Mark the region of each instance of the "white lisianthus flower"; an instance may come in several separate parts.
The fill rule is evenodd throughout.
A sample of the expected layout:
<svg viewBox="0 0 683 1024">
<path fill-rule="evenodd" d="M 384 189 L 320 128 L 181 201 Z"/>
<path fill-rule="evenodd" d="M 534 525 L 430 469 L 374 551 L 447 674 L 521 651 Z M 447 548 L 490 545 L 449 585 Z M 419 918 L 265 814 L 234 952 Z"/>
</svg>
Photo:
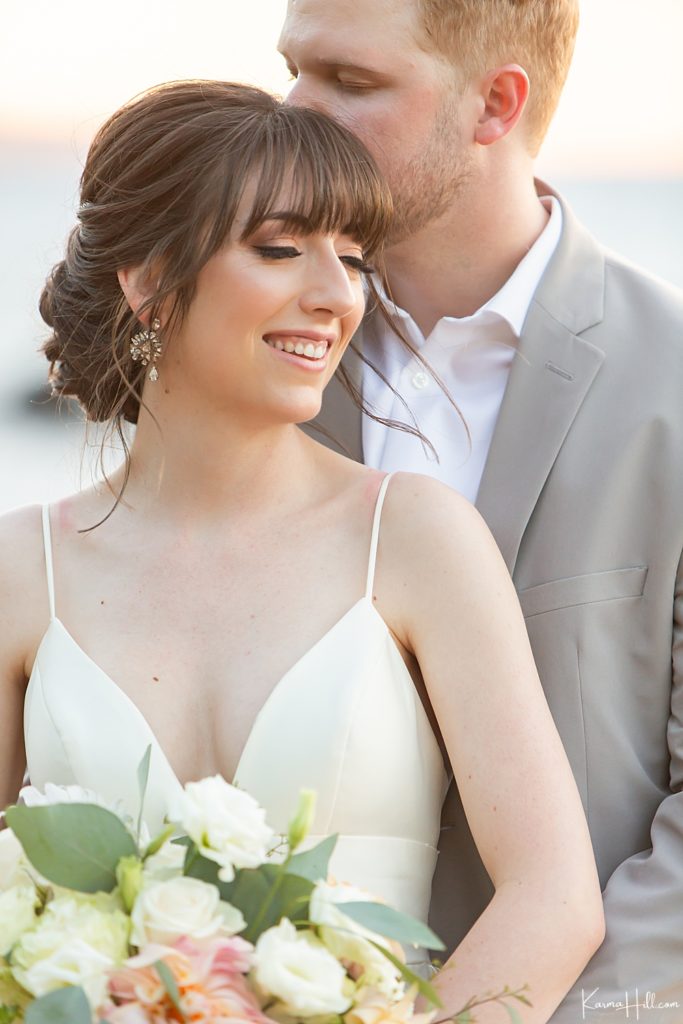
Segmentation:
<svg viewBox="0 0 683 1024">
<path fill-rule="evenodd" d="M 221 901 L 218 891 L 214 886 L 190 877 L 179 877 L 161 881 L 153 882 L 146 886 L 138 896 L 131 914 L 132 926 L 131 942 L 140 948 L 150 943 L 169 946 L 183 936 L 199 939 L 217 936 L 226 937 L 236 934 L 245 927 L 246 923 L 240 911 L 231 905 Z"/>
<path fill-rule="evenodd" d="M 123 818 L 125 814 L 121 801 L 109 802 L 94 791 L 77 785 L 70 785 L 64 786 L 51 783 L 46 783 L 43 791 L 31 785 L 23 787 L 20 791 L 20 797 L 24 804 L 30 807 L 52 805 L 66 803 L 93 804 L 102 807 Z"/>
<path fill-rule="evenodd" d="M 33 927 L 36 921 L 35 911 L 37 899 L 35 887 L 30 884 L 23 884 L 0 893 L 0 957 L 6 956 L 24 932 Z"/>
<path fill-rule="evenodd" d="M 260 990 L 279 1001 L 278 1010 L 292 1017 L 307 1017 L 345 1012 L 351 1005 L 350 990 L 354 988 L 342 966 L 310 931 L 297 931 L 290 920 L 283 918 L 278 925 L 267 930 L 259 937 L 255 947 L 253 977 Z"/>
<path fill-rule="evenodd" d="M 29 807 L 44 806 L 68 803 L 87 804 L 93 804 L 113 813 L 123 822 L 130 831 L 134 831 L 135 823 L 130 815 L 126 813 L 122 801 L 109 801 L 94 791 L 78 785 L 70 785 L 64 786 L 51 783 L 46 783 L 43 791 L 31 785 L 22 788 L 19 795 L 22 802 Z M 140 841 L 149 841 L 146 830 Z"/>
<path fill-rule="evenodd" d="M 182 874 L 186 851 L 186 846 L 167 840 L 156 853 L 150 856 L 145 860 L 143 870 L 145 878 L 150 881 L 163 880 Z"/>
<path fill-rule="evenodd" d="M 227 783 L 220 775 L 187 784 L 169 813 L 169 817 L 179 823 L 194 842 L 202 856 L 220 865 L 219 878 L 226 883 L 233 880 L 236 868 L 255 868 L 264 861 L 274 834 L 265 821 L 265 812 L 249 794 Z"/>
<path fill-rule="evenodd" d="M 74 985 L 82 986 L 91 1005 L 96 1008 L 105 999 L 108 971 L 123 962 L 127 954 L 129 920 L 112 898 L 101 894 L 90 896 L 72 894 L 60 896 L 48 904 L 34 928 L 22 935 L 11 954 L 10 964 L 15 980 L 36 998 L 58 988 Z"/>
<path fill-rule="evenodd" d="M 314 887 L 309 906 L 309 920 L 317 925 L 321 940 L 335 957 L 358 964 L 364 971 L 359 981 L 363 986 L 370 985 L 391 1000 L 400 999 L 403 995 L 405 986 L 399 970 L 372 943 L 376 943 L 401 958 L 400 945 L 391 943 L 386 938 L 364 927 L 343 912 L 343 903 L 348 902 L 375 901 L 369 894 L 360 889 L 344 883 L 332 884 L 320 880 Z"/>
<path fill-rule="evenodd" d="M 32 869 L 24 852 L 21 844 L 13 831 L 8 827 L 0 832 L 0 893 L 16 886 L 27 884 L 30 880 Z"/>
</svg>

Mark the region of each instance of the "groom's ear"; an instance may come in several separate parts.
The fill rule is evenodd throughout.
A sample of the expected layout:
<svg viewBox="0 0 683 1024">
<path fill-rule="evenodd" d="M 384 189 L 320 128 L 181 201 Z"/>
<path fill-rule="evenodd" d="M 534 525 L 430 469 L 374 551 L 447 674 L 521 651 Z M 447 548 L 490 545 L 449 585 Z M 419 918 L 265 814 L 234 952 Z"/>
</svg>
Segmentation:
<svg viewBox="0 0 683 1024">
<path fill-rule="evenodd" d="M 475 141 L 481 145 L 488 146 L 507 136 L 518 123 L 524 110 L 529 94 L 530 85 L 528 75 L 520 65 L 509 64 L 489 72 L 482 82 L 480 95 L 482 100 L 480 115 L 475 128 Z"/>
</svg>

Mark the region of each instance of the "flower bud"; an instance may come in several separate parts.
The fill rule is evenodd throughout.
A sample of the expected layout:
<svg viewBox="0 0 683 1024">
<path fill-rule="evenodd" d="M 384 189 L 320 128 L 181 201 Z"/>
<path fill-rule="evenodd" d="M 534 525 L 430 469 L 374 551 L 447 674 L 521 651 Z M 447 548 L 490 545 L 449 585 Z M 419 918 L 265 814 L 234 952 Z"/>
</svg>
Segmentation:
<svg viewBox="0 0 683 1024">
<path fill-rule="evenodd" d="M 126 912 L 130 913 L 142 888 L 143 880 L 143 862 L 136 856 L 126 856 L 119 860 L 116 870 L 117 882 L 122 902 Z"/>
<path fill-rule="evenodd" d="M 301 789 L 297 811 L 289 824 L 288 833 L 289 852 L 293 852 L 301 844 L 308 834 L 312 825 L 315 811 L 316 799 L 315 791 L 307 789 Z"/>
</svg>

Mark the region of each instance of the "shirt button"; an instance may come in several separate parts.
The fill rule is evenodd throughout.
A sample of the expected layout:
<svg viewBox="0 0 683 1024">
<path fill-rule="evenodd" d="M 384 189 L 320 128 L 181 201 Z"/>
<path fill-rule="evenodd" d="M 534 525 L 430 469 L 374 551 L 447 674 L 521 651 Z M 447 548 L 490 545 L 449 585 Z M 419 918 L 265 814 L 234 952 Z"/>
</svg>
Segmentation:
<svg viewBox="0 0 683 1024">
<path fill-rule="evenodd" d="M 427 387 L 429 383 L 429 376 L 424 371 L 420 371 L 415 373 L 411 381 L 412 385 L 417 389 L 423 389 Z"/>
</svg>

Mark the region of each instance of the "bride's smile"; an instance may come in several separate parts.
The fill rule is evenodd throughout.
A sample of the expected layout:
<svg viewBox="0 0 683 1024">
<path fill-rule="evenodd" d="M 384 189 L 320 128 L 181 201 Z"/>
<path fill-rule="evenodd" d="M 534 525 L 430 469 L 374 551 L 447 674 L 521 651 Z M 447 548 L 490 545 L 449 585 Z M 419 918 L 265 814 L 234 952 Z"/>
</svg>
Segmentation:
<svg viewBox="0 0 683 1024">
<path fill-rule="evenodd" d="M 247 215 L 240 217 L 229 241 L 210 258 L 197 275 L 195 291 L 186 316 L 175 330 L 169 329 L 169 314 L 163 309 L 160 315 L 164 354 L 159 366 L 162 388 L 153 381 L 146 385 L 144 397 L 154 415 L 162 418 L 196 416 L 199 408 L 251 428 L 307 421 L 319 412 L 323 393 L 364 313 L 363 274 L 368 272 L 361 244 L 348 234 L 307 229 L 302 214 L 292 212 L 270 216 L 244 239 L 239 236 Z M 134 309 L 147 298 L 139 267 L 118 272 L 121 284 Z M 283 221 L 285 217 L 299 225 L 295 231 Z"/>
</svg>

